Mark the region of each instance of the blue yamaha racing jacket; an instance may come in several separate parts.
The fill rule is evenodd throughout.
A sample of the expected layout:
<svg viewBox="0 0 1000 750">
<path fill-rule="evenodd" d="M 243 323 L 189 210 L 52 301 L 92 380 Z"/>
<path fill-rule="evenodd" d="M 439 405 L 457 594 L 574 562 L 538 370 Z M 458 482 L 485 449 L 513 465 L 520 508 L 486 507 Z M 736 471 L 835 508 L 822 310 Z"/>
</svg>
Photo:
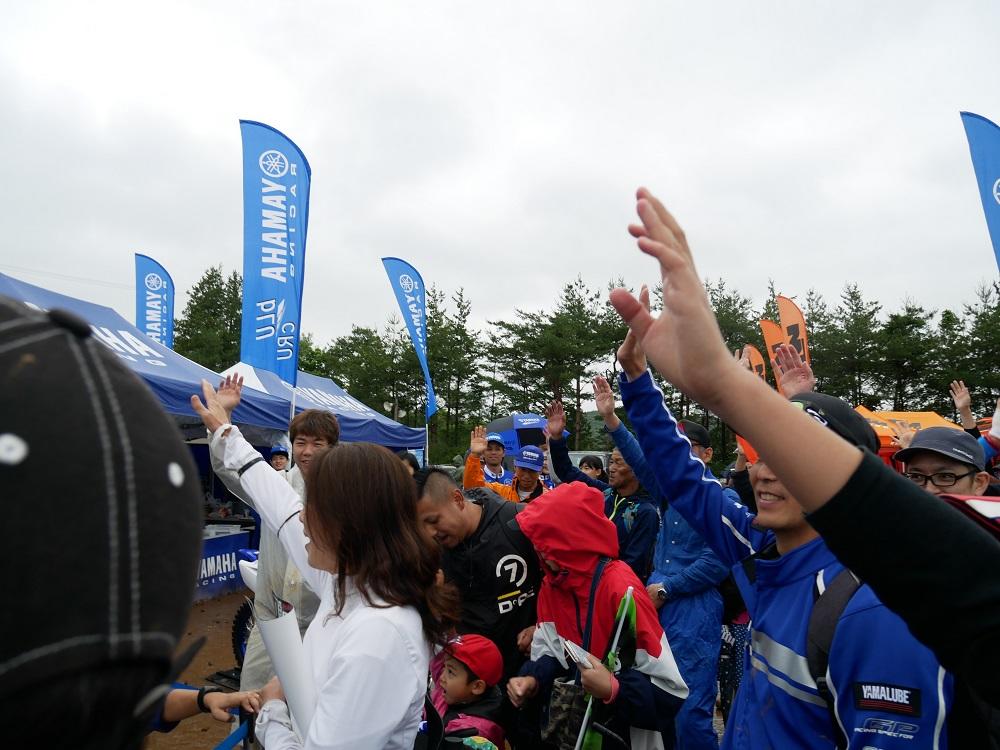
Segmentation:
<svg viewBox="0 0 1000 750">
<path fill-rule="evenodd" d="M 912 637 L 904 622 L 883 605 L 867 585 L 859 587 L 839 619 L 830 651 L 826 681 L 834 697 L 833 716 L 809 672 L 806 656 L 806 640 L 815 591 L 822 591 L 844 569 L 820 537 L 781 556 L 766 553 L 775 540 L 772 532 L 753 527 L 754 515 L 726 495 L 701 462 L 690 455 L 690 444 L 665 405 L 661 394 L 648 372 L 631 383 L 621 379 L 623 401 L 641 447 L 664 494 L 675 499 L 671 505 L 702 535 L 723 563 L 731 567 L 752 619 L 751 640 L 744 676 L 727 724 L 722 747 L 728 750 L 805 749 L 848 747 L 854 750 L 947 749 L 947 715 L 953 701 L 953 678 L 939 664 L 932 652 Z M 753 583 L 741 561 L 752 555 Z"/>
</svg>

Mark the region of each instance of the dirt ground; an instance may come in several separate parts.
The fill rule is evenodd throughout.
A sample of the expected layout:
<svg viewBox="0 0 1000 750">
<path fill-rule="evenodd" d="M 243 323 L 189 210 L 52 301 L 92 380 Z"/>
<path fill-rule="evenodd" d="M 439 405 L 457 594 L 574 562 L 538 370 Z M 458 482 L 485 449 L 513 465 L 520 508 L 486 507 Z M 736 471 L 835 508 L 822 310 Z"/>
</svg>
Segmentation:
<svg viewBox="0 0 1000 750">
<path fill-rule="evenodd" d="M 236 593 L 215 599 L 197 603 L 192 608 L 184 639 L 180 648 L 184 648 L 194 639 L 204 635 L 207 640 L 186 671 L 182 673 L 180 681 L 199 687 L 208 683 L 206 678 L 218 671 L 234 668 L 235 662 L 231 645 L 231 628 L 234 614 L 244 599 L 244 593 Z M 150 750 L 211 750 L 225 738 L 231 727 L 214 720 L 209 715 L 199 715 L 186 720 L 169 734 L 153 733 L 149 735 L 146 747 Z"/>
</svg>

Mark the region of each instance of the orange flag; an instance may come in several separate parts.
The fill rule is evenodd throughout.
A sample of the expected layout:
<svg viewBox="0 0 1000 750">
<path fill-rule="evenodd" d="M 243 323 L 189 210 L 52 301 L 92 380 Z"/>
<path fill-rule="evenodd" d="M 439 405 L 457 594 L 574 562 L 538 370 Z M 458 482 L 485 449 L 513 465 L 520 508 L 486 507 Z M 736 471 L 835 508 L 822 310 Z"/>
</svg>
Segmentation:
<svg viewBox="0 0 1000 750">
<path fill-rule="evenodd" d="M 752 345 L 746 345 L 745 349 L 749 354 L 749 359 L 751 366 L 751 370 L 763 379 L 766 380 L 765 371 L 765 359 L 759 350 Z"/>
<path fill-rule="evenodd" d="M 783 337 L 783 341 L 793 346 L 806 364 L 811 364 L 808 345 L 806 321 L 799 307 L 789 298 L 779 295 L 776 298 Z"/>
<path fill-rule="evenodd" d="M 781 327 L 775 322 L 768 320 L 760 320 L 760 326 L 762 331 L 768 354 L 768 363 L 772 360 L 778 347 L 785 343 L 785 341 Z M 773 373 L 778 392 L 783 393 L 780 384 L 780 374 L 774 371 Z"/>
</svg>

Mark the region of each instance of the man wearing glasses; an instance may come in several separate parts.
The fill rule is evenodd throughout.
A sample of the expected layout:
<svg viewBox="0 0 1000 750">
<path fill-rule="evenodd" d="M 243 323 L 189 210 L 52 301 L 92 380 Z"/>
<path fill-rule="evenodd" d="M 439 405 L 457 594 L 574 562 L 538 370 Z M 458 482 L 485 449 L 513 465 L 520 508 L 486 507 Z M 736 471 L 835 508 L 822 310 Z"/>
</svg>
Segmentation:
<svg viewBox="0 0 1000 750">
<path fill-rule="evenodd" d="M 985 460 L 983 448 L 975 438 L 963 431 L 946 427 L 932 427 L 917 432 L 909 447 L 894 454 L 894 460 L 905 464 L 905 476 L 932 494 L 974 496 L 988 494 L 990 476 L 985 470 Z"/>
</svg>

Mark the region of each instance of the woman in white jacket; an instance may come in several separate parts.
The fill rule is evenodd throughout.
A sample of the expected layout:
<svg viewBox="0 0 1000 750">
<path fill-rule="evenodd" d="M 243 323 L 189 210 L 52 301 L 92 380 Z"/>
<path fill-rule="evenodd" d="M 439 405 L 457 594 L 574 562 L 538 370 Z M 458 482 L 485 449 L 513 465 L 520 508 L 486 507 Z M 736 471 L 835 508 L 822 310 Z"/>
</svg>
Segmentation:
<svg viewBox="0 0 1000 750">
<path fill-rule="evenodd" d="M 252 497 L 264 522 L 273 528 L 310 587 L 320 596 L 319 609 L 305 636 L 304 643 L 319 698 L 303 742 L 295 736 L 279 685 L 274 681 L 261 692 L 262 707 L 257 723 L 257 735 L 268 750 L 329 750 L 335 748 L 412 748 L 421 716 L 432 644 L 442 642 L 457 613 L 457 600 L 451 592 L 435 584 L 440 552 L 422 533 L 417 523 L 415 485 L 402 463 L 388 450 L 368 443 L 344 444 L 315 455 L 308 475 L 306 511 L 294 491 L 229 422 L 229 414 L 238 402 L 239 383 L 227 381 L 217 393 L 203 382 L 204 404 L 194 395 L 191 402 L 211 432 L 210 450 L 229 468 L 239 473 L 243 490 Z"/>
</svg>

